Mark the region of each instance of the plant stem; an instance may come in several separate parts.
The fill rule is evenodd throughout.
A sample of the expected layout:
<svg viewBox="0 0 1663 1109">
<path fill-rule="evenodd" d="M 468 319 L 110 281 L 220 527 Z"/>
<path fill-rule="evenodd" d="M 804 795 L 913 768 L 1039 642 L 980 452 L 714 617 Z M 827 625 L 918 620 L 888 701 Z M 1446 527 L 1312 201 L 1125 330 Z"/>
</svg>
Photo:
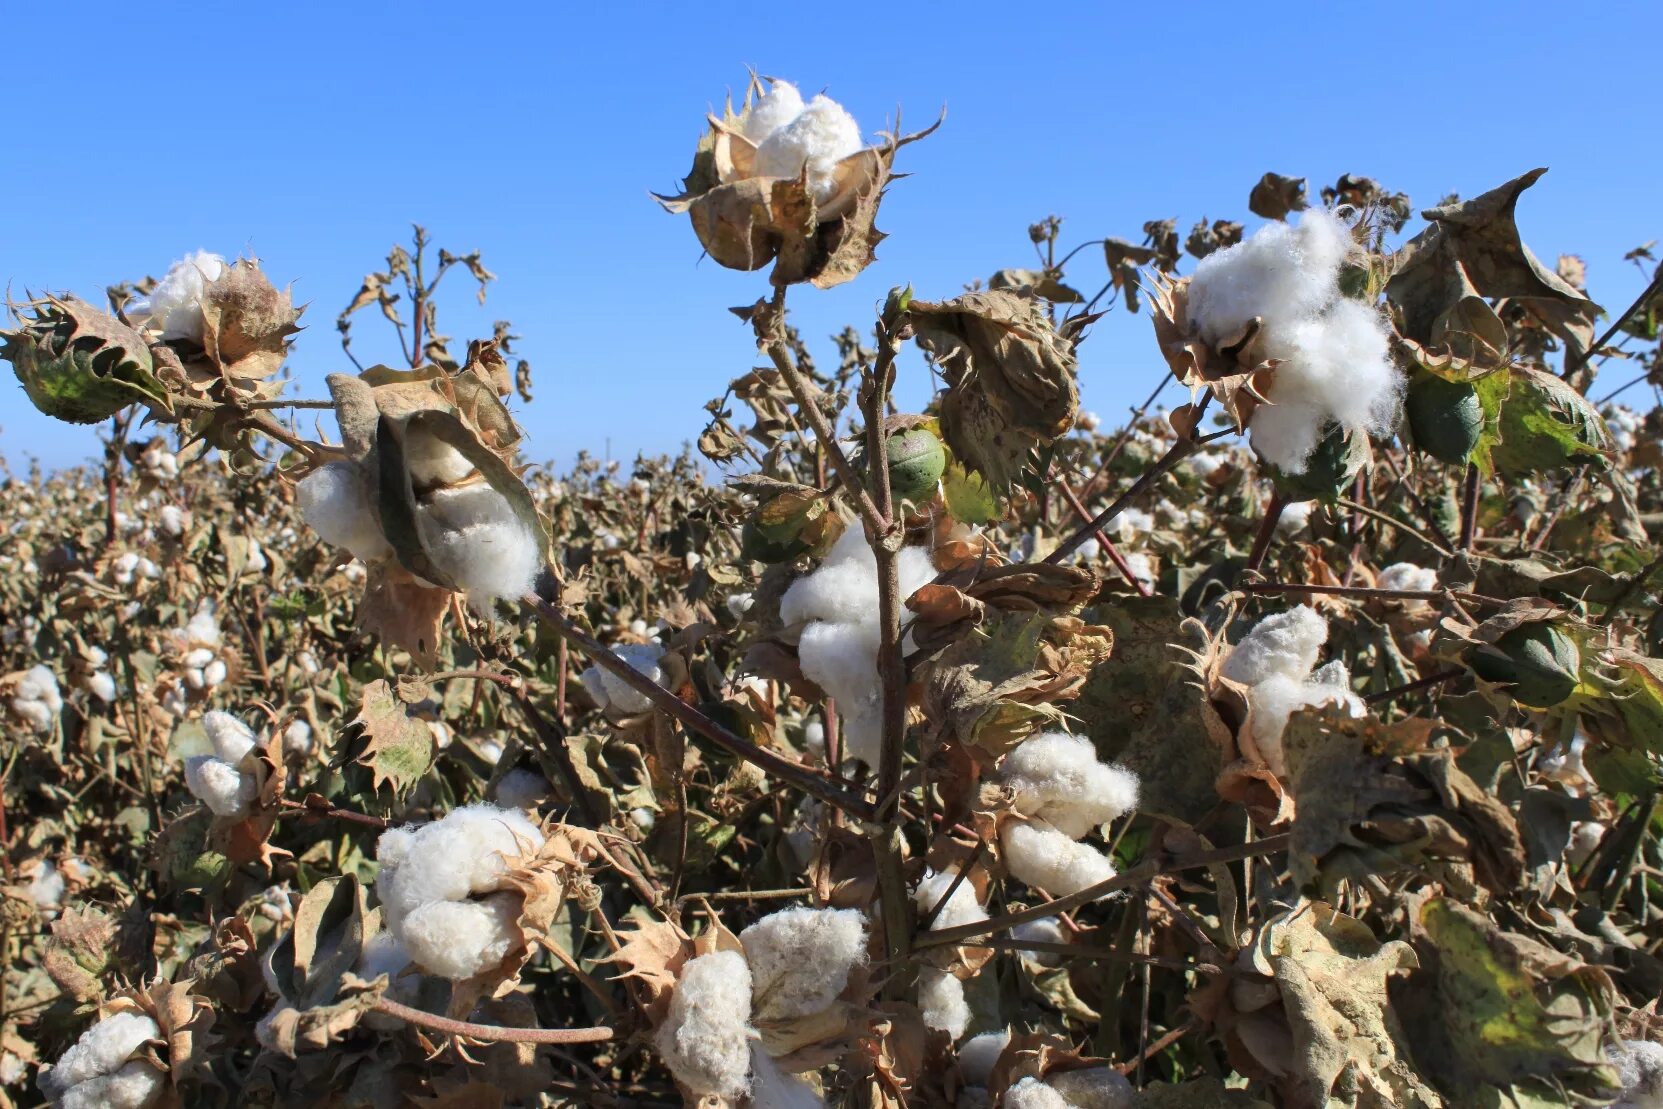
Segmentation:
<svg viewBox="0 0 1663 1109">
<path fill-rule="evenodd" d="M 1451 557 L 1452 552 L 1412 525 L 1352 499 L 1339 497 L 1337 502 L 1356 512 L 1390 526 L 1415 538 L 1430 547 L 1439 555 L 1446 558 Z"/>
<path fill-rule="evenodd" d="M 1567 354 L 1565 368 L 1561 376 L 1567 381 L 1584 368 L 1588 360 L 1614 337 L 1624 324 L 1654 296 L 1663 290 L 1663 266 L 1659 266 L 1651 281 L 1628 308 L 1613 320 L 1607 331 L 1584 352 L 1580 358 L 1574 360 Z"/>
<path fill-rule="evenodd" d="M 1101 529 L 1094 530 L 1094 535 L 1124 580 L 1136 590 L 1140 596 L 1147 597 L 1151 596 L 1153 591 L 1133 572 L 1128 562 L 1115 545 Z M 1088 511 L 1075 493 L 1068 481 L 1064 480 L 1058 483 L 1061 492 L 1073 511 L 1080 520 L 1090 524 L 1091 518 Z"/>
<path fill-rule="evenodd" d="M 1256 534 L 1246 571 L 1255 572 L 1260 570 L 1268 553 L 1277 526 L 1283 514 L 1287 501 L 1280 493 L 1273 493 L 1265 509 L 1265 515 Z"/>
<path fill-rule="evenodd" d="M 860 819 L 870 819 L 875 811 L 871 804 L 826 780 L 808 768 L 740 738 L 635 669 L 554 607 L 533 594 L 522 597 L 522 603 L 546 622 L 555 632 L 575 645 L 600 666 L 647 698 L 657 708 L 735 756 Z"/>
<path fill-rule="evenodd" d="M 1601 615 L 1595 622 L 1596 626 L 1607 626 L 1627 601 L 1663 564 L 1663 553 L 1659 553 L 1651 562 L 1631 576 L 1617 596 L 1609 604 Z"/>
<path fill-rule="evenodd" d="M 1099 532 L 1134 500 L 1144 492 L 1161 476 L 1198 449 L 1199 440 L 1180 437 L 1164 455 L 1129 488 L 1099 515 L 1078 529 L 1042 561 L 1047 564 L 1058 564 L 1074 552 L 1086 539 Z"/>
<path fill-rule="evenodd" d="M 1451 597 L 1468 603 L 1491 606 L 1503 606 L 1509 602 L 1504 599 L 1460 591 L 1391 590 L 1360 586 L 1324 585 L 1313 583 L 1265 583 L 1246 583 L 1239 588 L 1248 593 L 1298 593 L 1388 599 L 1438 601 Z"/>
<path fill-rule="evenodd" d="M 1466 672 L 1462 669 L 1450 668 L 1406 684 L 1366 696 L 1364 702 L 1371 705 L 1385 702 L 1404 694 L 1435 686 L 1460 677 Z"/>
<path fill-rule="evenodd" d="M 1471 550 L 1476 532 L 1479 496 L 1481 489 L 1480 473 L 1476 464 L 1469 462 L 1466 470 L 1462 509 L 1462 531 L 1459 548 L 1464 551 Z"/>
<path fill-rule="evenodd" d="M 562 1029 L 527 1028 L 479 1024 L 452 1019 L 416 1009 L 383 997 L 376 1000 L 374 1010 L 414 1024 L 451 1035 L 463 1036 L 484 1042 L 506 1042 L 559 1045 L 603 1042 L 611 1040 L 615 1034 L 611 1028 L 601 1027 Z"/>
</svg>

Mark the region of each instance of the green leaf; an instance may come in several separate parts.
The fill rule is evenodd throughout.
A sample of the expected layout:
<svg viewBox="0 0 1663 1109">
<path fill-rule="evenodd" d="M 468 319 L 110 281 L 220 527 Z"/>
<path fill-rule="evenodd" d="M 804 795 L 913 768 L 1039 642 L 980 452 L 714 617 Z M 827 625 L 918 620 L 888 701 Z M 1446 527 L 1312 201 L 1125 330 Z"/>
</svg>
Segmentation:
<svg viewBox="0 0 1663 1109">
<path fill-rule="evenodd" d="M 1601 414 L 1580 393 L 1556 376 L 1535 369 L 1512 368 L 1510 388 L 1500 408 L 1499 441 L 1492 446 L 1492 457 L 1497 467 L 1507 476 L 1524 475 L 1590 463 L 1605 467 L 1614 446 Z"/>
<path fill-rule="evenodd" d="M 948 465 L 942 479 L 943 496 L 949 513 L 957 520 L 968 525 L 992 524 L 998 521 L 1003 514 L 992 492 L 981 475 L 968 470 L 955 461 Z"/>
<path fill-rule="evenodd" d="M 361 729 L 365 744 L 356 761 L 371 769 L 374 789 L 379 789 L 383 783 L 390 785 L 396 795 L 403 795 L 425 776 L 432 763 L 433 741 L 431 732 L 423 722 L 409 716 L 405 705 L 396 696 L 387 680 L 376 680 L 365 685 L 359 703 L 359 712 L 351 723 Z"/>
</svg>

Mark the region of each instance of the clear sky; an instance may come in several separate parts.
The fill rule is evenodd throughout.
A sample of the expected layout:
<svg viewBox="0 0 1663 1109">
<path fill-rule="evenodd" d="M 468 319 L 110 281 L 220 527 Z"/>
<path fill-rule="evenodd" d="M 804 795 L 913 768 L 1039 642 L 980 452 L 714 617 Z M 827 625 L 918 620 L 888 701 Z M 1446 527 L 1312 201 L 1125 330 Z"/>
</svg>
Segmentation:
<svg viewBox="0 0 1663 1109">
<path fill-rule="evenodd" d="M 1136 240 L 1146 219 L 1247 218 L 1247 191 L 1266 169 L 1310 178 L 1312 192 L 1346 172 L 1370 175 L 1427 207 L 1450 191 L 1472 196 L 1539 164 L 1552 170 L 1520 203 L 1525 238 L 1546 261 L 1571 250 L 1587 259 L 1592 297 L 1615 312 L 1644 284 L 1622 253 L 1663 234 L 1654 71 L 1663 4 L 1251 5 L 1206 2 L 1123 4 L 627 4 L 359 3 L 81 4 L 7 4 L 3 80 L 10 124 L 0 163 L 0 276 L 12 289 L 70 289 L 95 298 L 106 283 L 156 273 L 190 249 L 254 253 L 310 307 L 293 361 L 301 395 L 321 396 L 324 374 L 349 367 L 338 347 L 333 317 L 414 219 L 454 252 L 478 249 L 501 280 L 481 310 L 458 281 L 441 322 L 460 340 L 489 333 L 491 319 L 511 318 L 536 369 L 536 402 L 523 412 L 533 458 L 567 464 L 577 451 L 672 451 L 702 428 L 702 404 L 757 361 L 748 333 L 725 309 L 765 295 L 765 280 L 704 262 L 686 219 L 661 212 L 647 192 L 675 190 L 709 110 L 753 68 L 838 97 L 871 133 L 902 107 L 906 124 L 926 124 L 946 105 L 946 126 L 900 158 L 905 173 L 884 204 L 879 262 L 849 286 L 793 293 L 798 321 L 812 339 L 869 319 L 889 286 L 912 282 L 920 297 L 946 297 L 1000 267 L 1032 264 L 1026 225 L 1052 212 L 1066 217 L 1065 243 L 1113 235 Z M 1160 372 L 1146 317 L 1114 313 L 1083 348 L 1085 406 L 1112 419 L 1145 394 Z M 95 434 L 41 418 L 6 376 L 0 448 L 12 463 L 72 464 L 96 452 Z M 396 358 L 377 320 L 366 314 L 353 349 L 363 358 Z M 920 402 L 929 382 L 916 363 L 904 397 Z M 1100 255 L 1085 251 L 1079 282 L 1102 278 Z"/>
</svg>

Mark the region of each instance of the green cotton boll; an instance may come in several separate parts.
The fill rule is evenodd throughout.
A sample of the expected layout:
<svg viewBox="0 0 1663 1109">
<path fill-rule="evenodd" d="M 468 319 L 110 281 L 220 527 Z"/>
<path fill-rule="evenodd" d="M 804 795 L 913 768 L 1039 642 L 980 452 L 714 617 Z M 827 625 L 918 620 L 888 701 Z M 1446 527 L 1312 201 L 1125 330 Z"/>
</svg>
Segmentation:
<svg viewBox="0 0 1663 1109">
<path fill-rule="evenodd" d="M 1475 387 L 1471 383 L 1449 381 L 1430 374 L 1417 378 L 1409 387 L 1406 400 L 1406 415 L 1415 446 L 1441 461 L 1457 465 L 1466 463 L 1479 442 L 1484 426 L 1483 407 Z"/>
<path fill-rule="evenodd" d="M 68 297 L 39 304 L 33 317 L 23 317 L 17 330 L 0 333 L 0 358 L 9 362 L 31 401 L 43 414 L 72 423 L 98 423 L 137 401 L 166 407 L 167 391 L 155 377 L 153 359 L 143 337 L 107 313 L 77 298 Z"/>
<path fill-rule="evenodd" d="M 1349 431 L 1341 425 L 1335 424 L 1329 428 L 1308 460 L 1302 473 L 1292 474 L 1273 466 L 1272 475 L 1278 491 L 1286 499 L 1296 501 L 1318 499 L 1330 501 L 1347 491 L 1368 462 L 1371 455 L 1367 433 L 1360 431 Z"/>
<path fill-rule="evenodd" d="M 942 442 L 934 433 L 924 428 L 917 428 L 890 436 L 885 444 L 892 499 L 897 502 L 921 502 L 934 497 L 946 467 L 946 455 Z"/>
<path fill-rule="evenodd" d="M 1475 674 L 1487 681 L 1510 685 L 1514 698 L 1522 704 L 1538 708 L 1547 708 L 1560 704 L 1574 692 L 1580 680 L 1580 652 L 1574 640 L 1550 624 L 1534 623 L 1516 628 L 1501 636 L 1494 644 L 1476 647 L 1468 652 L 1467 661 Z"/>
</svg>

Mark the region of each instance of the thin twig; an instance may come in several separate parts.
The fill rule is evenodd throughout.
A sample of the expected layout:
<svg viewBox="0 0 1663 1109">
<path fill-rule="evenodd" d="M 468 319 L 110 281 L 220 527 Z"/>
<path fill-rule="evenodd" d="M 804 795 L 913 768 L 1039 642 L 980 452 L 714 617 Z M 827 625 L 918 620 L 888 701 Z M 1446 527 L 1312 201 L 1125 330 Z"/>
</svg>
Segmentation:
<svg viewBox="0 0 1663 1109">
<path fill-rule="evenodd" d="M 1133 571 L 1125 558 L 1103 530 L 1099 529 L 1094 532 L 1095 537 L 1125 581 L 1129 584 L 1143 597 L 1152 596 L 1152 591 Z M 1080 520 L 1089 524 L 1092 520 L 1089 513 L 1066 479 L 1057 484 L 1065 499 Z"/>
<path fill-rule="evenodd" d="M 1431 548 L 1442 557 L 1451 557 L 1452 552 L 1412 525 L 1347 497 L 1337 497 L 1338 503 L 1366 516 L 1388 525 L 1417 539 Z"/>
<path fill-rule="evenodd" d="M 1191 438 L 1179 438 L 1158 461 L 1100 514 L 1078 529 L 1042 561 L 1047 564 L 1059 564 L 1095 533 L 1099 532 L 1133 501 L 1147 490 L 1161 476 L 1198 449 L 1201 441 Z"/>
<path fill-rule="evenodd" d="M 1584 368 L 1588 360 L 1614 337 L 1624 324 L 1656 294 L 1663 290 L 1663 266 L 1659 266 L 1652 280 L 1627 309 L 1613 320 L 1607 331 L 1580 355 L 1575 361 L 1567 353 L 1565 369 L 1561 375 L 1562 379 L 1569 381 L 1574 374 Z"/>
<path fill-rule="evenodd" d="M 1276 529 L 1287 505 L 1286 499 L 1279 493 L 1273 493 L 1265 509 L 1265 513 L 1255 537 L 1246 570 L 1255 573 L 1260 570 L 1268 553 Z"/>
<path fill-rule="evenodd" d="M 1464 551 L 1471 550 L 1476 532 L 1477 518 L 1481 488 L 1481 474 L 1476 464 L 1469 462 L 1466 470 L 1462 508 L 1462 530 L 1459 548 Z"/>
<path fill-rule="evenodd" d="M 1438 672 L 1406 684 L 1366 696 L 1364 702 L 1371 705 L 1385 702 L 1405 694 L 1438 685 L 1460 677 L 1466 673 L 1464 669 L 1454 668 Z"/>
<path fill-rule="evenodd" d="M 614 1035 L 612 1028 L 598 1027 L 562 1029 L 527 1028 L 480 1024 L 452 1019 L 410 1007 L 383 997 L 377 999 L 374 1007 L 376 1011 L 432 1030 L 485 1042 L 509 1042 L 543 1044 L 574 1044 L 610 1041 Z"/>
<path fill-rule="evenodd" d="M 1617 596 L 1608 604 L 1605 610 L 1595 622 L 1596 626 L 1607 626 L 1627 601 L 1652 575 L 1663 563 L 1663 553 L 1659 553 L 1651 562 L 1631 576 Z"/>
<path fill-rule="evenodd" d="M 1243 591 L 1251 593 L 1297 593 L 1405 600 L 1439 601 L 1452 597 L 1467 603 L 1489 606 L 1505 606 L 1508 600 L 1461 591 L 1407 590 L 1395 590 L 1361 586 L 1325 585 L 1314 583 L 1287 583 L 1259 582 L 1240 585 Z"/>
</svg>

